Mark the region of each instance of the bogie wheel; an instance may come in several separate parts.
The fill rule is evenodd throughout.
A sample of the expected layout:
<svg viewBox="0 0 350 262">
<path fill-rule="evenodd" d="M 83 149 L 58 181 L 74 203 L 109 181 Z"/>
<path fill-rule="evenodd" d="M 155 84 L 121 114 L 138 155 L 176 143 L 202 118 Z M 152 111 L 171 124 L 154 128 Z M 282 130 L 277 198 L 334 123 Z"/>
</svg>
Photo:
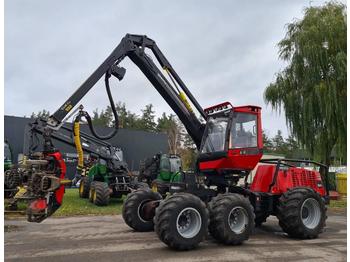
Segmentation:
<svg viewBox="0 0 350 262">
<path fill-rule="evenodd" d="M 232 245 L 237 245 L 248 239 L 254 227 L 254 221 L 255 217 L 253 208 L 249 200 L 242 195 L 233 193 L 225 193 L 217 196 L 212 199 L 209 204 L 210 219 L 209 232 L 216 240 L 222 243 Z"/>
<path fill-rule="evenodd" d="M 89 197 L 94 204 L 98 206 L 104 206 L 108 205 L 110 197 L 110 190 L 108 184 L 104 182 L 95 181 L 93 184 L 92 189 L 93 190 L 90 190 L 91 195 L 90 193 Z"/>
<path fill-rule="evenodd" d="M 323 230 L 325 226 L 326 217 L 326 207 L 323 200 L 319 194 L 310 188 L 302 187 L 298 187 L 287 191 L 280 197 L 277 216 L 281 227 L 289 236 L 296 238 L 307 239 L 316 238 Z"/>
<path fill-rule="evenodd" d="M 177 193 L 160 202 L 159 206 L 156 210 L 156 214 L 154 219 L 155 223 L 155 230 L 160 240 L 166 244 L 171 248 L 178 250 L 187 250 L 194 249 L 206 236 L 208 231 L 209 213 L 204 203 L 195 195 L 187 193 Z"/>
<path fill-rule="evenodd" d="M 87 177 L 82 177 L 80 182 L 79 189 L 79 196 L 82 198 L 87 198 L 89 197 L 90 185 L 89 178 Z"/>
<path fill-rule="evenodd" d="M 154 192 L 149 189 L 139 189 L 128 194 L 125 200 L 122 211 L 122 215 L 125 222 L 128 226 L 139 232 L 143 232 L 152 231 L 154 227 L 153 218 L 146 218 L 144 213 L 145 209 L 145 205 L 151 201 L 157 201 L 162 199 L 159 193 Z"/>
</svg>

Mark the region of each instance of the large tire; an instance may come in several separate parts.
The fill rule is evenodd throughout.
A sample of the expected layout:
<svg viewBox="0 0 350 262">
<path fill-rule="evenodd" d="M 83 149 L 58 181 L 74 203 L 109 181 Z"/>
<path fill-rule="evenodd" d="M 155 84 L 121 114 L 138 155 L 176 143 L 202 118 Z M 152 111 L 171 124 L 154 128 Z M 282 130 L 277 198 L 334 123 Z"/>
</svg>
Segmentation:
<svg viewBox="0 0 350 262">
<path fill-rule="evenodd" d="M 125 222 L 128 226 L 139 232 L 143 232 L 152 231 L 154 227 L 153 219 L 147 219 L 143 216 L 142 212 L 144 204 L 150 201 L 160 200 L 162 199 L 159 194 L 148 189 L 141 189 L 132 192 L 128 194 L 125 200 L 122 211 L 122 215 Z"/>
<path fill-rule="evenodd" d="M 80 198 L 87 198 L 89 197 L 90 183 L 89 178 L 87 177 L 82 177 L 80 182 L 79 189 L 79 194 Z"/>
<path fill-rule="evenodd" d="M 177 193 L 161 202 L 159 206 L 156 210 L 156 214 L 154 219 L 155 223 L 155 230 L 160 240 L 173 249 L 180 250 L 187 250 L 194 249 L 206 236 L 208 231 L 209 213 L 204 203 L 195 195 L 187 193 Z"/>
<path fill-rule="evenodd" d="M 228 193 L 224 194 L 221 194 L 215 197 L 210 201 L 209 205 L 210 219 L 209 232 L 219 242 L 230 245 L 237 245 L 248 239 L 254 227 L 254 218 L 255 220 L 254 210 L 249 200 L 242 195 L 233 193 Z"/>
<path fill-rule="evenodd" d="M 95 205 L 100 206 L 105 206 L 109 204 L 110 194 L 110 190 L 108 184 L 104 182 L 95 181 L 93 186 L 92 189 L 92 201 Z"/>
<path fill-rule="evenodd" d="M 130 183 L 130 187 L 135 190 L 142 189 L 149 189 L 149 185 L 146 183 L 144 182 L 134 181 Z"/>
<path fill-rule="evenodd" d="M 298 187 L 287 191 L 280 197 L 277 216 L 279 220 L 279 224 L 285 233 L 294 238 L 309 239 L 316 238 L 321 233 L 322 233 L 325 226 L 326 217 L 326 207 L 323 200 L 319 194 L 310 188 L 302 187 Z"/>
</svg>

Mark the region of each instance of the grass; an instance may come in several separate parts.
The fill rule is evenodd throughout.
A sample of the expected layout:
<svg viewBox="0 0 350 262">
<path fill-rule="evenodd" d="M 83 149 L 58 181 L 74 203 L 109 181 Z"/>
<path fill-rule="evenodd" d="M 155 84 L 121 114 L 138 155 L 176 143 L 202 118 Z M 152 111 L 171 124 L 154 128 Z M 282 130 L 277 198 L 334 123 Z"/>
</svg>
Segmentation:
<svg viewBox="0 0 350 262">
<path fill-rule="evenodd" d="M 80 198 L 78 194 L 78 189 L 73 188 L 69 189 L 67 188 L 64 196 L 63 203 L 59 209 L 54 213 L 53 217 L 76 216 L 80 215 L 84 216 L 89 215 L 116 215 L 121 214 L 123 199 L 119 199 L 111 198 L 108 206 L 99 207 L 93 204 L 87 199 Z M 331 200 L 329 207 L 331 210 L 338 211 L 344 210 L 347 206 L 347 202 L 346 198 L 339 200 Z M 26 203 L 18 203 L 18 210 L 26 210 Z"/>
<path fill-rule="evenodd" d="M 331 200 L 330 203 L 329 208 L 332 209 L 338 210 L 342 209 L 346 209 L 347 205 L 347 199 L 345 198 L 338 200 Z"/>
<path fill-rule="evenodd" d="M 121 214 L 122 210 L 122 206 L 124 197 L 121 199 L 111 198 L 108 206 L 97 206 L 93 204 L 87 199 L 80 198 L 78 193 L 78 189 L 74 188 L 67 188 L 63 198 L 63 202 L 61 206 L 53 215 L 53 217 L 75 216 L 98 215 L 114 215 Z M 25 211 L 26 207 L 26 203 L 20 202 L 18 204 L 18 211 Z M 16 214 L 12 215 L 9 216 L 16 216 Z"/>
<path fill-rule="evenodd" d="M 111 198 L 108 206 L 97 206 L 93 204 L 87 199 L 80 198 L 78 194 L 78 189 L 66 189 L 62 205 L 54 214 L 53 216 L 58 217 L 67 216 L 90 215 L 114 215 L 121 214 L 122 207 L 123 201 L 122 199 Z"/>
</svg>

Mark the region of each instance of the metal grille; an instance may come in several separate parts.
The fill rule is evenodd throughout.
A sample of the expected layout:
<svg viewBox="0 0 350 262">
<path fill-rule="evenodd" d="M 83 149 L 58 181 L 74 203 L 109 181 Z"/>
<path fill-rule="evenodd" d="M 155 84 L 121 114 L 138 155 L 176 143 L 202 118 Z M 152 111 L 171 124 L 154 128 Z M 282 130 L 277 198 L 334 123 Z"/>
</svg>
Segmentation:
<svg viewBox="0 0 350 262">
<path fill-rule="evenodd" d="M 316 175 L 314 172 L 306 170 L 301 170 L 295 171 L 297 170 L 292 170 L 292 182 L 294 187 L 301 186 L 305 186 L 313 188 L 317 188 Z"/>
</svg>

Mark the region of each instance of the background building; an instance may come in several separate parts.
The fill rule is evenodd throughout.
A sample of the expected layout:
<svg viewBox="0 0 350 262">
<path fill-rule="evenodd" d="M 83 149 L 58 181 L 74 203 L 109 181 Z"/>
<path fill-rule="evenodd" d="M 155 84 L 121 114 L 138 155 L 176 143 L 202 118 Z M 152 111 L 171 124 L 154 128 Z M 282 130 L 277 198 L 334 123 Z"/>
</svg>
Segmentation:
<svg viewBox="0 0 350 262">
<path fill-rule="evenodd" d="M 167 135 L 163 133 L 156 133 L 137 130 L 119 129 L 118 134 L 107 142 L 111 143 L 114 146 L 119 147 L 123 152 L 123 160 L 128 164 L 130 171 L 138 170 L 140 160 L 153 155 L 159 152 L 168 153 L 168 148 Z M 18 155 L 26 151 L 25 130 L 27 124 L 34 120 L 29 118 L 10 116 L 5 116 L 4 121 L 4 138 L 9 144 L 11 148 L 13 161 L 17 163 Z M 73 156 L 76 152 L 75 148 L 73 147 L 54 140 L 54 145 L 66 155 Z M 74 176 L 75 161 L 67 161 L 67 173 L 68 177 Z M 95 127 L 99 134 L 106 134 L 110 132 L 112 128 L 104 127 Z M 89 133 L 87 126 L 82 126 L 82 131 Z"/>
</svg>

